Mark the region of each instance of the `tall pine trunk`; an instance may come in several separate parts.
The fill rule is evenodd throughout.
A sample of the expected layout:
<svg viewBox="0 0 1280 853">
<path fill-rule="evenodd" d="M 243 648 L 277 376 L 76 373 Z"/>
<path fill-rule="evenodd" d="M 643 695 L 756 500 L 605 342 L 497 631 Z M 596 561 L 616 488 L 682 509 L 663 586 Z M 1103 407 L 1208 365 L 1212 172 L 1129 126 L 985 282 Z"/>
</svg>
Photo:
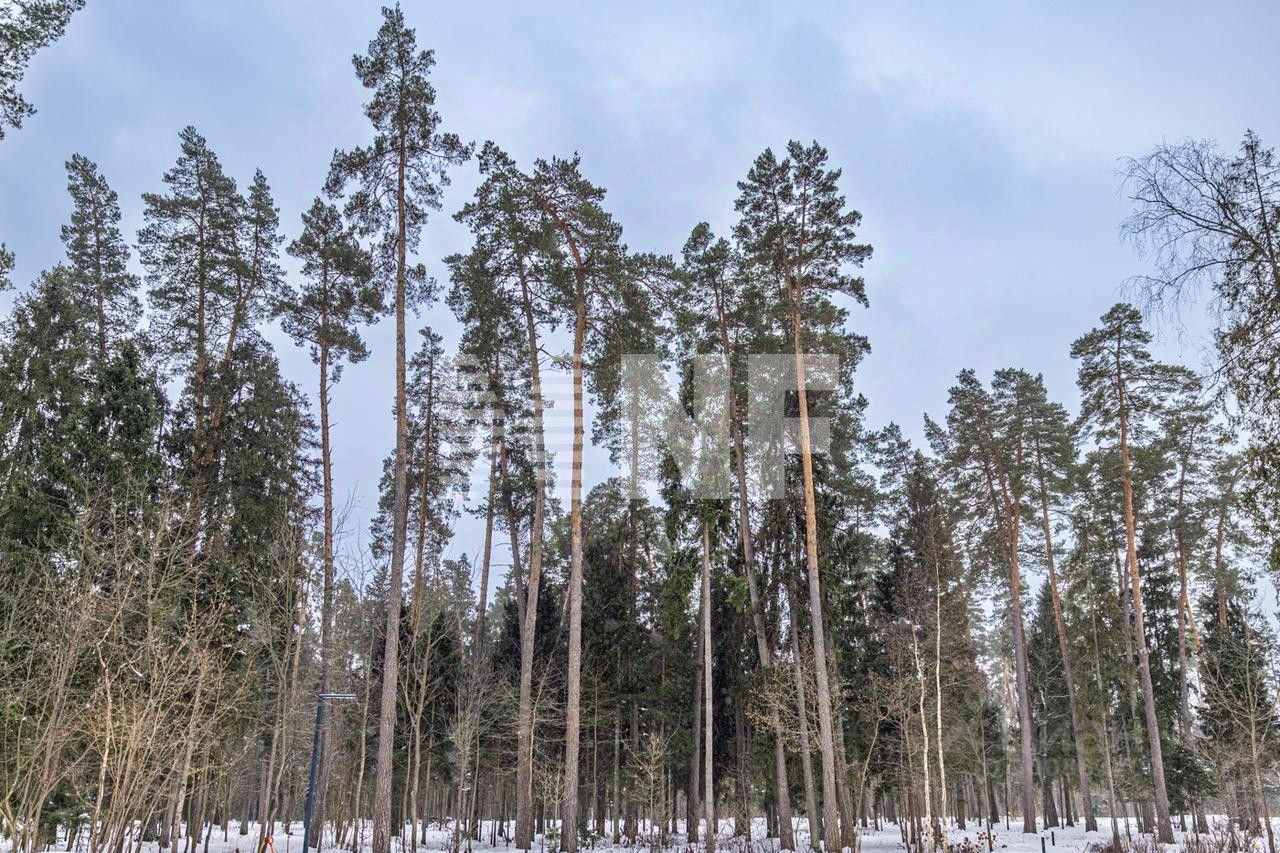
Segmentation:
<svg viewBox="0 0 1280 853">
<path fill-rule="evenodd" d="M 1188 446 L 1184 451 L 1179 470 L 1175 532 L 1180 584 L 1178 620 L 1179 692 L 1179 712 L 1180 732 L 1185 740 L 1191 736 L 1191 721 L 1189 705 L 1189 662 L 1187 648 L 1187 631 L 1195 632 L 1195 623 L 1189 599 L 1188 560 L 1188 549 L 1186 541 L 1186 483 L 1192 448 Z M 1188 442 L 1194 441 L 1194 432 L 1188 438 Z M 1195 639 L 1198 647 L 1198 635 Z"/>
<path fill-rule="evenodd" d="M 328 313 L 327 308 L 322 312 L 320 328 L 319 357 L 320 380 L 319 395 L 323 500 L 323 566 L 321 616 L 321 691 L 331 692 L 333 645 L 334 564 L 333 497 L 329 407 L 329 348 Z M 324 824 L 326 799 L 323 794 L 325 788 L 321 781 L 310 836 L 318 849 Z M 326 780 L 330 757 L 327 736 L 322 732 L 320 747 L 319 780 Z M 322 272 L 322 286 L 327 287 L 327 266 Z"/>
<path fill-rule="evenodd" d="M 1034 735 L 1030 706 L 1028 680 L 1028 667 L 1023 614 L 1021 600 L 1021 583 L 1018 554 L 1019 519 L 1015 511 L 1010 524 L 1010 599 L 1013 647 L 1015 660 L 1015 678 L 1019 717 L 1022 787 L 1021 796 L 1024 834 L 1037 832 L 1033 765 L 1035 758 Z"/>
<path fill-rule="evenodd" d="M 819 749 L 822 767 L 823 816 L 823 850 L 827 839 L 840 838 L 836 776 L 833 718 L 823 617 L 823 600 L 819 570 L 815 492 L 802 331 L 802 285 L 798 275 L 793 275 L 791 284 L 793 292 L 792 317 L 799 419 L 800 453 L 802 465 L 805 515 L 805 546 L 811 627 L 812 631 L 816 694 L 819 728 Z"/>
<path fill-rule="evenodd" d="M 1120 434 L 1121 473 L 1123 489 L 1127 555 L 1134 615 L 1140 679 L 1144 699 L 1156 817 L 1157 842 L 1170 844 L 1174 841 L 1170 817 L 1170 808 L 1166 785 L 1158 719 L 1151 676 L 1148 647 L 1145 632 L 1145 623 L 1140 574 L 1136 551 L 1135 517 L 1128 442 L 1129 428 L 1125 386 L 1117 349 L 1117 368 L 1116 381 Z"/>
<path fill-rule="evenodd" d="M 1037 470 L 1041 500 L 1041 521 L 1045 541 L 1047 569 L 1056 629 L 1063 666 L 1063 671 L 1068 697 L 1071 731 L 1074 747 L 1082 806 L 1086 821 L 1086 831 L 1097 831 L 1097 823 L 1093 811 L 1092 796 L 1086 761 L 1081 741 L 1080 717 L 1071 655 L 1065 625 L 1056 573 L 1054 549 L 1049 513 L 1049 504 L 1046 474 L 1039 446 L 1036 446 Z"/>
<path fill-rule="evenodd" d="M 935 708 L 939 780 L 940 806 L 939 812 L 941 829 L 940 840 L 941 846 L 944 851 L 949 849 L 947 830 L 948 812 L 947 782 L 944 743 L 943 720 L 943 702 L 941 676 L 941 646 L 942 632 L 941 609 L 942 595 L 939 564 L 935 555 L 935 634 L 934 667 Z"/>
<path fill-rule="evenodd" d="M 572 371 L 574 404 L 570 514 L 570 575 L 568 581 L 568 608 L 569 626 L 565 721 L 565 757 L 562 811 L 561 850 L 565 853 L 575 853 L 577 848 L 578 789 L 579 777 L 583 570 L 582 505 L 582 471 L 584 428 L 583 393 L 583 351 L 586 328 L 586 289 L 585 272 L 575 244 L 571 243 L 576 262 L 576 314 Z"/>
<path fill-rule="evenodd" d="M 918 691 L 918 719 L 923 746 L 921 766 L 922 770 L 923 798 L 923 831 L 930 836 L 929 848 L 933 849 L 936 842 L 935 825 L 932 813 L 930 735 L 926 712 L 926 701 L 927 691 L 923 663 L 920 655 L 917 632 L 913 624 L 912 629 L 912 646 L 917 673 Z"/>
<path fill-rule="evenodd" d="M 542 390 L 539 360 L 540 350 L 529 287 L 521 260 L 520 280 L 528 348 L 533 414 L 533 434 L 535 465 L 535 488 L 533 514 L 530 530 L 530 549 L 523 622 L 520 634 L 520 666 L 517 729 L 517 764 L 515 846 L 521 850 L 530 850 L 533 838 L 532 792 L 533 776 L 532 766 L 533 736 L 532 676 L 542 557 L 542 538 L 546 483 L 546 470 Z"/>
<path fill-rule="evenodd" d="M 791 615 L 792 674 L 795 690 L 797 721 L 805 799 L 805 807 L 810 836 L 810 846 L 815 846 L 822 836 L 821 816 L 818 809 L 816 787 L 812 763 L 812 754 L 805 683 L 803 671 L 802 650 L 797 624 L 797 604 L 792 588 L 792 584 L 789 580 L 786 584 L 788 596 L 789 611 Z"/>
<path fill-rule="evenodd" d="M 753 625 L 761 668 L 770 673 L 776 663 L 766 626 L 754 556 L 753 537 L 750 522 L 750 508 L 742 433 L 738 420 L 737 401 L 732 385 L 731 345 L 722 303 L 718 303 L 720 336 L 729 382 L 729 426 L 734 447 L 735 474 L 739 498 L 739 529 Z M 780 850 L 795 850 L 795 846 L 786 760 L 785 732 L 777 706 L 770 702 L 769 721 L 774 737 L 774 779 Z"/>
<path fill-rule="evenodd" d="M 710 555 L 711 543 L 709 521 L 703 519 L 703 546 L 701 588 L 702 605 L 701 620 L 703 683 L 703 769 L 704 807 L 706 824 L 705 835 L 705 853 L 714 853 L 716 839 L 715 802 L 713 772 L 713 649 L 711 639 L 711 568 Z"/>
<path fill-rule="evenodd" d="M 702 696 L 705 665 L 704 658 L 704 639 L 701 631 L 698 633 L 698 652 L 696 658 L 692 713 L 692 751 L 690 761 L 688 787 L 686 798 L 686 839 L 689 844 L 695 844 L 699 841 L 700 801 L 700 775 L 702 770 L 701 753 L 703 742 L 702 715 L 703 711 L 703 701 Z"/>
<path fill-rule="evenodd" d="M 398 664 L 398 639 L 401 603 L 401 584 L 405 553 L 408 504 L 407 485 L 408 432 L 406 378 L 406 140 L 402 130 L 398 140 L 396 281 L 395 307 L 396 335 L 395 415 L 396 419 L 396 440 L 393 477 L 393 541 L 387 577 L 386 624 L 384 641 L 383 676 L 380 703 L 372 827 L 372 853 L 390 853 L 394 736 L 397 700 Z"/>
<path fill-rule="evenodd" d="M 487 638 L 486 629 L 489 581 L 492 553 L 493 528 L 495 519 L 498 477 L 499 432 L 501 428 L 497 413 L 491 418 L 490 452 L 489 457 L 490 465 L 481 574 L 476 611 L 475 642 L 473 651 L 474 659 L 477 665 L 483 662 L 484 646 Z"/>
<path fill-rule="evenodd" d="M 418 484 L 419 499 L 415 521 L 415 552 L 414 575 L 411 589 L 410 624 L 415 637 L 420 628 L 424 603 L 425 585 L 424 571 L 425 563 L 426 526 L 428 514 L 431 478 L 433 474 L 432 457 L 435 392 L 435 352 L 429 348 L 427 358 L 427 380 L 422 445 L 422 468 Z"/>
</svg>

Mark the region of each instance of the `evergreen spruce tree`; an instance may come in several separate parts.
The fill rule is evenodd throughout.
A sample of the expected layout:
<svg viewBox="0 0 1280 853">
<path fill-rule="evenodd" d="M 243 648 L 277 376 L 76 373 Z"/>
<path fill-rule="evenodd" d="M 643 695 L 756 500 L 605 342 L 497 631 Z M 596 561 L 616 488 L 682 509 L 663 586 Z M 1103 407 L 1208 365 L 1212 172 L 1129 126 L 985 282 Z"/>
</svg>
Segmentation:
<svg viewBox="0 0 1280 853">
<path fill-rule="evenodd" d="M 89 490 L 88 497 L 97 512 L 114 518 L 140 520 L 143 512 L 152 506 L 168 479 L 160 442 L 164 396 L 154 369 L 140 344 L 132 339 L 125 339 L 98 370 L 95 388 L 96 397 L 90 407 L 89 424 L 94 437 L 88 447 L 87 473 L 95 485 Z"/>
<path fill-rule="evenodd" d="M 209 529 L 208 557 L 215 569 L 208 573 L 221 596 L 232 605 L 228 619 L 244 615 L 235 603 L 247 600 L 264 585 L 281 597 L 306 579 L 306 566 L 301 564 L 304 525 L 315 484 L 314 460 L 310 458 L 314 427 L 302 392 L 281 375 L 278 360 L 261 341 L 251 338 L 245 340 L 234 355 L 233 393 L 229 396 L 219 440 L 219 490 L 209 508 L 215 515 Z M 298 549 L 298 561 L 283 567 L 279 564 L 280 555 Z"/>
<path fill-rule="evenodd" d="M 62 265 L 42 274 L 31 291 L 16 304 L 0 353 L 0 475 L 0 537 L 10 562 L 33 569 L 36 558 L 53 553 L 66 541 L 73 520 L 84 507 L 90 483 L 86 462 L 92 447 L 90 415 L 96 386 L 93 363 L 92 315 L 79 296 L 72 271 Z"/>
</svg>

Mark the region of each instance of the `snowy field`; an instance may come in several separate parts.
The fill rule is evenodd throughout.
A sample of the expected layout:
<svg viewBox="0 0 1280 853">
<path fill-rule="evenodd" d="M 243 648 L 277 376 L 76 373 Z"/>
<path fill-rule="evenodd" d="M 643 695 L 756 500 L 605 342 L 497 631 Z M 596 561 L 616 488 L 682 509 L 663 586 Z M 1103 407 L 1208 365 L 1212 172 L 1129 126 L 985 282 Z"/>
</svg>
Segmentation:
<svg viewBox="0 0 1280 853">
<path fill-rule="evenodd" d="M 1099 816 L 1099 832 L 1085 832 L 1082 825 L 1046 829 L 1034 834 L 1023 834 L 1015 823 L 1007 830 L 1002 822 L 994 827 L 993 849 L 1010 853 L 1081 853 L 1111 842 L 1111 820 Z M 430 826 L 419 846 L 422 851 L 482 851 L 515 849 L 499 835 L 494 843 L 494 827 L 486 821 L 480 840 L 458 839 L 451 824 Z M 212 833 L 191 849 L 192 853 L 257 853 L 258 826 L 251 823 L 243 836 L 237 823 L 232 821 L 225 835 L 221 826 L 214 826 Z M 732 820 L 722 821 L 717 840 L 717 850 L 726 853 L 775 853 L 778 840 L 766 838 L 763 818 L 753 822 L 751 841 L 733 835 Z M 704 846 L 684 843 L 683 822 L 679 836 L 668 836 L 668 843 L 661 847 L 643 836 L 633 845 L 616 845 L 607 840 L 579 846 L 581 850 L 615 851 L 622 850 L 654 851 L 663 850 L 693 853 Z M 861 853 L 906 850 L 897 824 L 883 823 L 880 830 L 861 830 Z M 955 848 L 970 853 L 980 853 L 988 848 L 985 825 L 970 824 L 965 831 L 951 826 L 948 842 Z M 287 827 L 277 825 L 274 840 L 275 853 L 302 853 L 302 823 L 296 822 Z M 68 840 L 61 832 L 56 845 L 48 847 L 47 851 L 84 851 L 83 837 Z M 557 838 L 536 837 L 533 848 L 536 853 L 555 853 Z M 1135 821 L 1128 828 L 1133 840 L 1141 840 L 1141 850 L 1155 850 L 1150 838 L 1139 836 Z M 807 846 L 807 823 L 802 819 L 796 821 L 796 841 L 802 848 Z M 338 853 L 351 848 L 336 845 L 326 832 L 322 853 Z M 134 849 L 134 853 L 159 853 L 157 842 L 147 842 Z M 1252 846 L 1255 851 L 1266 851 L 1265 837 L 1253 837 Z M 1219 830 L 1226 826 L 1224 817 L 1209 817 L 1212 829 Z M 184 836 L 175 853 L 188 853 L 188 842 Z M 408 848 L 393 840 L 393 853 L 407 853 Z M 0 838 L 0 853 L 10 850 L 11 840 Z M 367 823 L 362 850 L 369 850 Z M 1185 833 L 1178 832 L 1175 818 L 1175 833 L 1181 845 Z M 1121 823 L 1120 836 L 1126 838 L 1125 826 Z"/>
</svg>

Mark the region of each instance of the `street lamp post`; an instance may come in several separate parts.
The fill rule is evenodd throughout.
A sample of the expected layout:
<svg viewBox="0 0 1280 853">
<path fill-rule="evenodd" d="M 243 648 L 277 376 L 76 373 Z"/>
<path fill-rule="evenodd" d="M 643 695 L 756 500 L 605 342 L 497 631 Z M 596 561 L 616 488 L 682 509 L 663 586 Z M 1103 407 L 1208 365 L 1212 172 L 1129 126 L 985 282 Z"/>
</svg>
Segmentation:
<svg viewBox="0 0 1280 853">
<path fill-rule="evenodd" d="M 314 810 L 315 792 L 317 781 L 320 745 L 323 723 L 324 704 L 326 700 L 352 700 L 356 698 L 355 694 L 325 693 L 319 693 L 317 697 L 315 724 L 310 770 L 310 775 L 305 808 L 305 816 L 303 840 L 303 853 L 309 853 L 310 845 L 310 836 Z"/>
</svg>

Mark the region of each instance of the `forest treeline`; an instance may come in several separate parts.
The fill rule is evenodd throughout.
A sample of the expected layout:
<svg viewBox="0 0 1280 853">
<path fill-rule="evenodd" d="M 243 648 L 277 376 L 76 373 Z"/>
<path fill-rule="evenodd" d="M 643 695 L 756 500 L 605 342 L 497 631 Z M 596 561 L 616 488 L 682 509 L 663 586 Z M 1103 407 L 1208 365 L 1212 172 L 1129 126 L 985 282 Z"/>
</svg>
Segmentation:
<svg viewBox="0 0 1280 853">
<path fill-rule="evenodd" d="M 394 8 L 353 68 L 366 91 L 367 145 L 336 153 L 300 221 L 282 221 L 263 171 L 237 181 L 194 127 L 180 132 L 177 159 L 142 196 L 143 228 L 124 235 L 118 195 L 86 155 L 67 160 L 66 255 L 18 294 L 0 335 L 0 832 L 24 853 L 54 844 L 95 853 L 202 849 L 236 831 L 247 849 L 302 818 L 317 693 L 354 694 L 328 707 L 312 842 L 357 850 L 415 849 L 443 827 L 455 849 L 481 837 L 571 851 L 603 841 L 715 847 L 715 820 L 740 836 L 760 817 L 780 848 L 857 848 L 860 827 L 895 822 L 911 850 L 949 845 L 945 828 L 1025 831 L 1116 816 L 1165 842 L 1221 813 L 1275 850 L 1268 793 L 1277 783 L 1276 638 L 1256 591 L 1277 565 L 1280 439 L 1280 184 L 1272 152 L 1250 133 L 1236 152 L 1197 142 L 1166 144 L 1122 167 L 1134 213 L 1121 226 L 1153 271 L 1130 286 L 1140 306 L 1165 308 L 1198 294 L 1214 313 L 1217 366 L 1206 374 L 1156 360 L 1140 308 L 1115 304 L 1063 354 L 1078 366 L 1079 413 L 1072 415 L 1031 366 L 957 374 L 946 411 L 926 421 L 927 446 L 914 447 L 896 425 L 869 427 L 855 374 L 870 345 L 851 315 L 869 304 L 861 272 L 872 251 L 823 146 L 793 142 L 746 165 L 728 234 L 697 223 L 678 253 L 635 251 L 577 155 L 518 163 L 491 141 L 478 147 L 446 130 L 429 77 L 434 60 Z M 332 387 L 369 356 L 362 331 L 387 314 L 395 324 L 395 446 L 387 448 L 378 509 L 367 531 L 353 530 L 332 470 Z M 729 497 L 703 498 L 669 445 L 646 443 L 656 416 L 623 380 L 624 353 L 659 353 L 692 411 L 694 354 L 720 357 L 731 385 L 722 413 Z M 785 413 L 797 423 L 780 499 L 764 498 L 747 461 L 760 451 L 747 427 L 747 355 L 778 355 L 793 373 Z M 568 489 L 552 481 L 544 375 L 569 370 L 574 394 Z M 417 249 L 422 232 L 448 213 L 472 234 L 471 249 L 445 259 L 437 282 Z M 598 410 L 589 434 L 625 472 L 583 491 L 586 400 Z M 478 165 L 480 184 L 461 210 L 441 211 L 449 176 Z M 291 341 L 312 355 L 311 376 L 285 377 L 275 351 Z M 806 389 L 812 355 L 839 356 L 834 390 Z M 448 547 L 463 514 L 479 518 L 483 541 Z M 462 330 L 455 349 L 437 332 L 446 309 Z M 644 464 L 661 472 L 656 492 L 636 487 Z M 812 453 L 811 419 L 820 419 L 830 447 Z M 470 471 L 482 478 L 478 501 L 467 501 Z"/>
</svg>

